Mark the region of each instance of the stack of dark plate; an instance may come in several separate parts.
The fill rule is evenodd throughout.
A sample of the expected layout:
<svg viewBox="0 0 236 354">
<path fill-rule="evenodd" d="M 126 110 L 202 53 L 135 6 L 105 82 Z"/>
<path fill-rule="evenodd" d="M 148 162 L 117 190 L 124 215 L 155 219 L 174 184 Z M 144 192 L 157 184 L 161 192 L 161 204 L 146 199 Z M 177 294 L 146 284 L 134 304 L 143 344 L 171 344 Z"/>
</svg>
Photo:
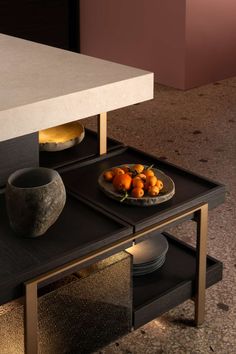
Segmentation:
<svg viewBox="0 0 236 354">
<path fill-rule="evenodd" d="M 154 272 L 161 267 L 164 263 L 166 258 L 166 254 L 168 250 L 168 242 L 166 238 L 161 234 L 156 234 L 149 237 L 148 240 L 141 242 L 125 250 L 133 256 L 133 276 L 139 276 Z"/>
</svg>

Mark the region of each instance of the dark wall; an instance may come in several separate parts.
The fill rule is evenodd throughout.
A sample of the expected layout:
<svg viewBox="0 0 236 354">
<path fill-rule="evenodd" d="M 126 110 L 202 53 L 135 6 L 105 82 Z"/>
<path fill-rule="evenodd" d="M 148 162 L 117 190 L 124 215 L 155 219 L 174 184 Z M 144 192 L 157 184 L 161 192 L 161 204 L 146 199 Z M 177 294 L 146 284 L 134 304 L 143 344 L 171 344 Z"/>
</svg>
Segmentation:
<svg viewBox="0 0 236 354">
<path fill-rule="evenodd" d="M 75 51 L 79 51 L 79 23 L 79 0 L 0 0 L 0 32 L 41 43 Z"/>
</svg>

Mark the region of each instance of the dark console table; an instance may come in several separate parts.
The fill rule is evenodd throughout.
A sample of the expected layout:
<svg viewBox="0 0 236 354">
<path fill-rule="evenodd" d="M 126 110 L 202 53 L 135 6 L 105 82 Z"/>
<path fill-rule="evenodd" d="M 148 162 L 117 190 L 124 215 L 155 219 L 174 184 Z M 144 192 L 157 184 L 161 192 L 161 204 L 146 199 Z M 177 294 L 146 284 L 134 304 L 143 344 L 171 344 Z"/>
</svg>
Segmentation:
<svg viewBox="0 0 236 354">
<path fill-rule="evenodd" d="M 54 226 L 50 228 L 45 236 L 34 240 L 17 238 L 11 230 L 8 224 L 3 194 L 1 198 L 0 237 L 1 251 L 0 302 L 3 303 L 24 295 L 24 283 L 26 292 L 25 322 L 26 336 L 26 352 L 31 354 L 37 352 L 37 291 L 39 287 L 127 248 L 145 239 L 151 235 L 164 232 L 169 242 L 169 249 L 166 262 L 161 269 L 144 277 L 134 278 L 133 283 L 133 325 L 135 329 L 188 299 L 194 298 L 195 304 L 195 322 L 197 326 L 204 322 L 205 296 L 205 288 L 222 279 L 222 263 L 206 255 L 208 207 L 212 208 L 223 202 L 225 191 L 224 187 L 215 182 L 206 179 L 130 147 L 125 147 L 117 142 L 117 148 L 112 150 L 105 155 L 86 158 L 86 151 L 84 158 L 79 157 L 78 161 L 59 169 L 67 189 L 68 195 L 66 206 L 61 216 Z M 115 165 L 127 163 L 127 161 L 137 161 L 141 163 L 153 164 L 172 177 L 176 186 L 176 195 L 169 201 L 157 206 L 146 208 L 130 207 L 111 200 L 100 191 L 96 182 L 99 174 L 105 169 Z M 186 220 L 194 220 L 197 224 L 197 244 L 196 250 L 166 232 L 168 228 Z"/>
<path fill-rule="evenodd" d="M 80 146 L 54 156 L 45 153 L 40 155 L 40 165 L 58 169 L 64 181 L 67 191 L 67 200 L 66 205 L 59 219 L 47 232 L 44 236 L 36 239 L 20 239 L 11 230 L 8 223 L 5 207 L 4 194 L 0 196 L 0 218 L 0 305 L 25 294 L 25 349 L 27 354 L 34 354 L 38 352 L 37 328 L 37 289 L 57 279 L 143 241 L 151 235 L 158 237 L 159 233 L 165 233 L 169 243 L 169 249 L 166 261 L 162 268 L 146 276 L 133 279 L 133 325 L 135 329 L 188 299 L 195 298 L 195 322 L 197 326 L 204 322 L 205 298 L 205 288 L 222 279 L 222 263 L 206 255 L 208 210 L 224 202 L 225 190 L 224 186 L 197 175 L 138 150 L 106 137 L 106 113 L 101 113 L 98 120 L 98 136 L 87 130 L 85 139 Z M 89 78 L 88 86 L 95 85 L 91 91 L 83 87 L 78 90 L 83 100 L 76 103 L 78 98 L 67 92 L 54 104 L 51 85 L 46 91 L 47 98 L 41 101 L 38 106 L 32 103 L 34 92 L 29 92 L 29 104 L 11 109 L 12 122 L 18 116 L 22 117 L 22 122 L 13 134 L 16 137 L 63 121 L 61 112 L 71 114 L 66 121 L 75 119 L 73 115 L 76 108 L 80 114 L 79 119 L 92 112 L 99 114 L 105 106 L 110 109 L 130 104 L 151 98 L 150 88 L 152 81 L 148 73 L 113 64 L 109 67 L 109 63 L 98 61 L 94 62 L 81 56 L 83 71 L 88 67 L 88 76 L 84 75 L 85 81 Z M 149 165 L 153 164 L 172 178 L 175 182 L 176 192 L 172 199 L 160 205 L 144 208 L 133 207 L 121 204 L 106 197 L 98 188 L 97 179 L 102 171 L 113 166 L 134 162 Z M 195 249 L 166 232 L 169 228 L 186 220 L 192 220 L 197 223 L 196 244 Z M 108 73 L 106 90 L 104 90 L 104 78 L 100 75 L 102 66 Z M 28 108 L 36 115 L 35 120 L 23 120 L 24 114 L 28 115 Z M 34 50 L 51 51 L 43 46 L 32 44 Z M 63 57 L 68 55 L 54 48 L 51 53 Z M 97 113 L 90 105 L 87 109 L 91 96 L 96 105 Z M 8 116 L 7 108 L 3 107 L 0 120 Z M 3 140 L 9 139 L 10 133 L 6 128 L 3 132 Z M 58 116 L 50 118 L 54 106 L 58 108 Z M 103 106 L 98 93 L 103 93 L 107 101 Z M 67 65 L 77 54 L 71 53 Z M 72 106 L 72 112 L 68 111 L 68 101 Z M 102 65 L 98 71 L 94 70 L 94 66 Z M 131 87 L 135 91 L 127 98 Z M 141 90 L 147 88 L 146 97 Z M 95 78 L 90 76 L 93 67 Z M 27 42 L 22 41 L 22 46 L 28 46 Z M 40 120 L 43 111 L 46 118 Z M 11 120 L 6 123 L 11 129 Z M 114 79 L 110 78 L 115 71 Z M 49 80 L 46 74 L 45 83 Z"/>
</svg>

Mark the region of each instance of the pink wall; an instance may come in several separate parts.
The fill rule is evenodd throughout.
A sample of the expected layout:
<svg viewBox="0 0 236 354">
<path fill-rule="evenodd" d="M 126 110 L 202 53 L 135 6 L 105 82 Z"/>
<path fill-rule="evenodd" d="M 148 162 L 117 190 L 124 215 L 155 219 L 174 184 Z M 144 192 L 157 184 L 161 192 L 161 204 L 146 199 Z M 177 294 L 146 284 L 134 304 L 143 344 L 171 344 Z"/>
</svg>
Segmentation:
<svg viewBox="0 0 236 354">
<path fill-rule="evenodd" d="M 236 75 L 236 0 L 187 0 L 186 17 L 186 80 L 185 87 L 188 88 L 200 85 Z"/>
<path fill-rule="evenodd" d="M 178 85 L 182 87 L 184 85 L 185 57 L 185 0 L 80 0 L 80 8 L 81 52 L 90 55 L 133 66 L 149 70 L 155 72 L 155 80 L 161 83 L 172 86 Z"/>
<path fill-rule="evenodd" d="M 82 53 L 149 70 L 155 72 L 155 81 L 176 88 L 185 89 L 211 82 L 236 75 L 236 0 L 80 0 L 81 34 L 81 49 Z"/>
</svg>

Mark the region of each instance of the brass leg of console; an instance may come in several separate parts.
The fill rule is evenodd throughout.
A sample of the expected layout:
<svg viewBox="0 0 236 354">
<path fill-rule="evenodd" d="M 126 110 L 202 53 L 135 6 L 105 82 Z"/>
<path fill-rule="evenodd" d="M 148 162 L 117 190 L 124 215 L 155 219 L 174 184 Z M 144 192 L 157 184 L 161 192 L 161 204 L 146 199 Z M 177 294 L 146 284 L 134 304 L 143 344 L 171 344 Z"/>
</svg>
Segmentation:
<svg viewBox="0 0 236 354">
<path fill-rule="evenodd" d="M 24 305 L 25 313 L 24 317 L 25 325 L 25 332 L 24 336 L 25 344 L 25 353 L 28 354 L 37 354 L 38 352 L 38 323 L 37 304 L 38 300 L 37 291 L 37 283 L 33 282 L 25 284 L 25 307 Z"/>
<path fill-rule="evenodd" d="M 197 213 L 197 248 L 196 246 L 197 254 L 197 281 L 196 285 L 195 308 L 195 322 L 196 326 L 200 326 L 204 322 L 205 312 L 205 300 L 206 278 L 206 268 L 207 246 L 207 240 L 208 218 L 208 205 L 206 204 L 201 207 L 201 209 Z"/>
<path fill-rule="evenodd" d="M 107 114 L 106 112 L 98 115 L 98 137 L 99 149 L 98 147 L 99 153 L 100 155 L 105 154 L 107 151 Z"/>
</svg>

